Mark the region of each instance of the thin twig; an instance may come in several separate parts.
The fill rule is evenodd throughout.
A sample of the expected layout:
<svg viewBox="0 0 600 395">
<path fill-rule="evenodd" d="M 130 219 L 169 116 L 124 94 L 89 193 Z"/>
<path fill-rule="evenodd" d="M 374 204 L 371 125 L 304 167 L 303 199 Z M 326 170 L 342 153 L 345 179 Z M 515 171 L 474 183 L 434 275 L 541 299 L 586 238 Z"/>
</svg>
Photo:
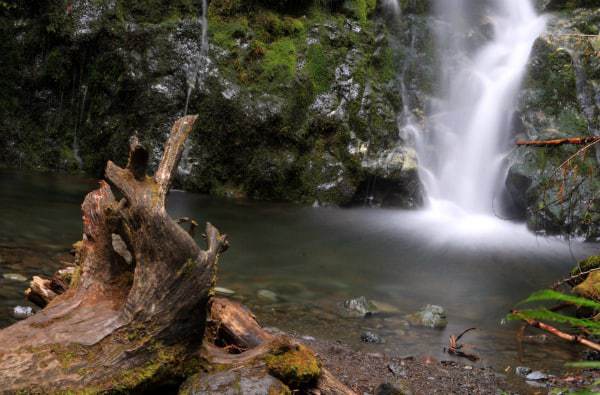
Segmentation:
<svg viewBox="0 0 600 395">
<path fill-rule="evenodd" d="M 573 281 L 580 279 L 580 278 L 588 275 L 593 272 L 598 271 L 600 270 L 600 268 L 596 268 L 574 275 L 573 275 L 557 282 L 550 288 L 555 289 L 566 283 L 570 283 Z"/>
<path fill-rule="evenodd" d="M 513 310 L 511 314 L 526 322 L 529 326 L 537 328 L 543 330 L 556 336 L 564 340 L 574 343 L 578 343 L 597 351 L 600 351 L 600 344 L 593 342 L 588 339 L 581 336 L 576 335 L 572 335 L 562 331 L 554 327 L 539 321 L 534 320 L 527 317 L 517 310 Z"/>
</svg>

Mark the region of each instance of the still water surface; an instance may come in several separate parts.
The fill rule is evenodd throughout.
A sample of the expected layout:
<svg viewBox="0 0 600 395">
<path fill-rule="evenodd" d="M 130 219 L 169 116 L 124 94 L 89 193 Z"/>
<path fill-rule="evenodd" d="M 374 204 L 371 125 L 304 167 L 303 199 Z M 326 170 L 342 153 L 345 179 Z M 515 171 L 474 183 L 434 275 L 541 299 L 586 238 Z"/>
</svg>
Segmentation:
<svg viewBox="0 0 600 395">
<path fill-rule="evenodd" d="M 439 359 L 451 359 L 442 353 L 449 335 L 473 326 L 479 328 L 465 339 L 482 358 L 481 364 L 494 366 L 498 370 L 519 365 L 555 370 L 567 360 L 577 358 L 581 349 L 550 339 L 545 345 L 525 344 L 521 354 L 515 338 L 515 324 L 502 325 L 503 316 L 519 301 L 533 291 L 550 285 L 567 272 L 577 259 L 598 252 L 598 246 L 533 236 L 520 225 L 497 223 L 486 218 L 455 216 L 443 207 L 423 213 L 396 210 L 313 208 L 292 205 L 216 199 L 208 196 L 172 191 L 168 208 L 173 217 L 191 216 L 200 222 L 209 221 L 229 235 L 231 247 L 221 258 L 218 285 L 236 290 L 236 296 L 253 309 L 263 324 L 305 335 L 345 342 L 370 352 L 386 352 L 401 355 L 431 355 Z M 36 274 L 52 274 L 68 256 L 70 245 L 81 237 L 80 204 L 85 194 L 96 186 L 95 180 L 62 176 L 0 172 L 0 273 L 19 273 L 29 277 Z M 442 305 L 447 310 L 449 326 L 443 331 L 405 327 L 401 316 L 415 311 L 428 303 Z M 361 295 L 393 306 L 399 313 L 366 319 L 348 318 L 341 313 L 343 300 Z M 25 304 L 22 293 L 28 284 L 0 278 L 0 325 L 5 326 L 13 322 L 10 312 L 14 305 Z M 383 337 L 385 345 L 369 345 L 360 343 L 360 333 L 370 329 Z M 257 296 L 260 290 L 270 290 L 278 296 L 276 301 Z"/>
</svg>

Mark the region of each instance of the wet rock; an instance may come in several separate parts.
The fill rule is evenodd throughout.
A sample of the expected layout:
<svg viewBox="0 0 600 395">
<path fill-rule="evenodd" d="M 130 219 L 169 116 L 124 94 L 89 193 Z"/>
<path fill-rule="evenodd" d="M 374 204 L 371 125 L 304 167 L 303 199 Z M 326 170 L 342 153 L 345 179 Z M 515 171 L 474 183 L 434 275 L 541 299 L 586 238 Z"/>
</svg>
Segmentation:
<svg viewBox="0 0 600 395">
<path fill-rule="evenodd" d="M 14 273 L 5 273 L 4 275 L 3 273 L 3 278 L 8 280 L 20 282 L 25 282 L 28 280 L 27 277 L 24 276 L 20 274 Z"/>
<path fill-rule="evenodd" d="M 12 314 L 14 318 L 19 319 L 24 319 L 34 315 L 34 312 L 32 307 L 26 306 L 15 306 L 13 309 Z"/>
<path fill-rule="evenodd" d="M 447 320 L 445 310 L 441 306 L 433 305 L 427 305 L 421 310 L 415 313 L 411 314 L 406 317 L 410 324 L 414 326 L 419 326 L 432 328 L 437 329 L 444 329 L 447 325 Z"/>
<path fill-rule="evenodd" d="M 520 376 L 525 377 L 531 373 L 532 371 L 532 369 L 525 367 L 520 366 L 515 368 L 515 373 Z"/>
<path fill-rule="evenodd" d="M 548 376 L 542 372 L 540 371 L 533 371 L 525 376 L 526 379 L 530 381 L 544 381 L 548 379 Z"/>
<path fill-rule="evenodd" d="M 375 333 L 370 331 L 367 331 L 361 334 L 361 341 L 367 343 L 377 344 L 381 344 L 385 342 L 384 341 L 380 336 Z"/>
<path fill-rule="evenodd" d="M 349 314 L 355 316 L 363 317 L 367 315 L 373 314 L 376 310 L 376 306 L 364 296 L 344 301 L 344 307 Z"/>
<path fill-rule="evenodd" d="M 233 296 L 235 293 L 235 291 L 224 287 L 215 287 L 214 290 L 217 295 L 228 296 Z"/>
<path fill-rule="evenodd" d="M 179 393 L 184 394 L 206 395 L 219 394 L 233 395 L 238 394 L 286 394 L 291 393 L 288 387 L 279 380 L 269 374 L 263 369 L 259 367 L 244 367 L 240 369 L 232 370 L 211 374 L 207 376 L 203 374 L 198 374 L 191 377 L 181 386 Z"/>
<path fill-rule="evenodd" d="M 272 302 L 274 303 L 278 301 L 279 299 L 276 293 L 272 291 L 266 289 L 262 289 L 257 292 L 257 297 L 266 301 Z"/>
</svg>

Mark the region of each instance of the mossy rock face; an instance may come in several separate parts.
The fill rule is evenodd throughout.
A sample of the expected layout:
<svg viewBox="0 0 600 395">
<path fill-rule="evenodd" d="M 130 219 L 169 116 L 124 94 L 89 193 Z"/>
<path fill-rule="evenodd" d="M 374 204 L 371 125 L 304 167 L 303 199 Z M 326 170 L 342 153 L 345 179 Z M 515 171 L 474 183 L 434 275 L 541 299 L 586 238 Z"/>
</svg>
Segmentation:
<svg viewBox="0 0 600 395">
<path fill-rule="evenodd" d="M 0 92 L 0 129 L 4 143 L 0 148 L 0 165 L 63 171 L 83 171 L 100 177 L 107 159 L 125 162 L 127 141 L 136 130 L 143 143 L 158 156 L 171 123 L 183 114 L 190 91 L 188 113 L 199 113 L 204 121 L 190 139 L 191 147 L 183 158 L 177 185 L 186 189 L 230 196 L 324 204 L 349 204 L 370 174 L 362 169 L 364 152 L 356 149 L 368 143 L 370 153 L 408 144 L 398 138 L 397 113 L 403 106 L 396 79 L 398 70 L 408 61 L 407 84 L 411 86 L 411 108 L 422 109 L 434 75 L 433 44 L 424 9 L 405 1 L 404 11 L 418 14 L 389 23 L 376 0 L 291 1 L 263 0 L 229 0 L 209 2 L 208 22 L 209 42 L 208 61 L 200 61 L 202 25 L 200 3 L 188 0 L 80 1 L 68 7 L 64 1 L 45 0 L 33 6 L 23 2 L 0 13 L 0 30 L 6 38 L 0 45 L 2 52 L 3 88 Z M 416 31 L 417 58 L 405 57 L 412 39 L 405 32 Z"/>
<path fill-rule="evenodd" d="M 593 135 L 600 129 L 600 107 L 596 99 L 597 89 L 600 83 L 600 63 L 598 59 L 595 38 L 585 35 L 591 25 L 600 27 L 600 8 L 578 8 L 551 15 L 546 32 L 535 42 L 513 125 L 518 139 L 538 140 Z M 530 229 L 549 234 L 572 234 L 595 240 L 600 237 L 600 201 L 597 197 L 600 190 L 598 179 L 598 157 L 592 152 L 574 157 L 567 166 L 557 173 L 557 168 L 582 147 L 563 146 L 550 148 L 517 148 L 508 156 L 509 171 L 506 183 L 508 196 L 514 207 L 514 214 L 526 220 Z M 585 3 L 563 2 L 574 7 L 583 7 Z"/>
<path fill-rule="evenodd" d="M 315 384 L 321 374 L 321 368 L 320 363 L 313 352 L 301 344 L 293 347 L 284 347 L 274 352 L 266 357 L 265 361 L 270 373 L 281 380 L 293 389 L 298 390 L 304 388 L 308 388 Z"/>
</svg>

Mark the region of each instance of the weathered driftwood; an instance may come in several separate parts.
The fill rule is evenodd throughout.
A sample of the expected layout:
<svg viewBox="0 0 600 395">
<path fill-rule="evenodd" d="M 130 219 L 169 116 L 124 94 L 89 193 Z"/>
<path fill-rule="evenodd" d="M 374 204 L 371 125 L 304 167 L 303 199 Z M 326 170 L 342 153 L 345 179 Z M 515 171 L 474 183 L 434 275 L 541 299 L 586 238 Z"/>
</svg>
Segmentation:
<svg viewBox="0 0 600 395">
<path fill-rule="evenodd" d="M 162 386 L 177 386 L 188 376 L 200 370 L 210 371 L 213 362 L 239 367 L 241 363 L 257 367 L 275 350 L 295 346 L 291 340 L 272 336 L 260 328 L 250 313 L 238 305 L 219 299 L 213 301 L 205 337 L 210 297 L 214 286 L 218 257 L 228 246 L 226 237 L 209 223 L 205 229 L 207 248 L 202 251 L 190 235 L 166 214 L 165 203 L 186 140 L 198 117 L 188 116 L 177 121 L 173 127 L 157 171 L 153 177 L 146 174 L 149 155 L 136 138 L 132 138 L 127 166 L 122 168 L 109 161 L 105 173 L 107 181 L 101 181 L 98 189 L 88 194 L 82 203 L 83 240 L 76 244 L 76 270 L 65 293 L 52 287 L 52 280 L 37 278 L 32 283 L 30 295 L 43 295 L 40 302 L 49 304 L 37 314 L 0 331 L 0 393 L 65 393 L 143 392 L 149 389 L 158 393 Z M 353 394 L 324 370 L 312 387 L 313 393 Z"/>
</svg>

